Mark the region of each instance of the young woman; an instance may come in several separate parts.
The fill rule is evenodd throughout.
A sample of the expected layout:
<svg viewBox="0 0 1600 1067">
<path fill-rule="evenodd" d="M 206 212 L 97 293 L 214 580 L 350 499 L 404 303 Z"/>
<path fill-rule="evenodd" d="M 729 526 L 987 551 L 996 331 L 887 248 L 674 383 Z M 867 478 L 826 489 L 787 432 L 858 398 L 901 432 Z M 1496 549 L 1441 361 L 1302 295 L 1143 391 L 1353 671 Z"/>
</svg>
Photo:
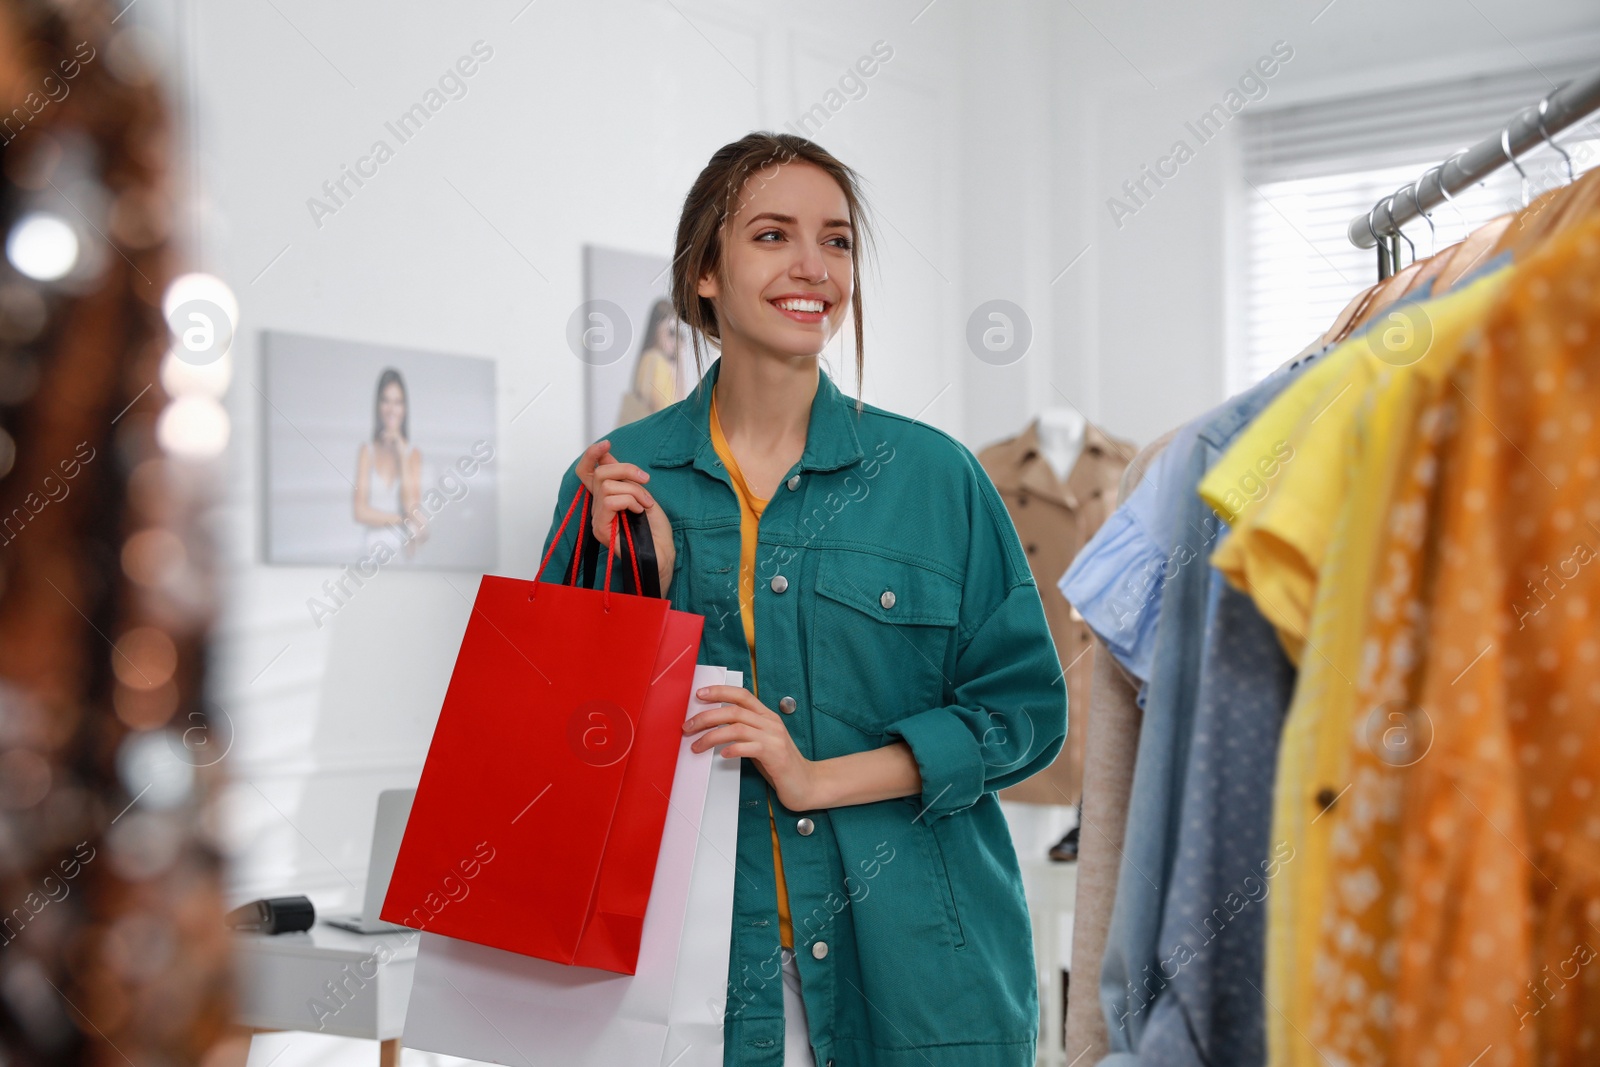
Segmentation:
<svg viewBox="0 0 1600 1067">
<path fill-rule="evenodd" d="M 815 1063 L 820 1067 L 1021 1067 L 1035 1063 L 1038 1005 L 1030 925 L 1016 856 L 994 792 L 1047 767 L 1063 745 L 1067 711 L 1062 672 L 1026 558 L 999 496 L 970 451 L 940 430 L 842 395 L 818 358 L 850 314 L 860 378 L 863 306 L 856 290 L 862 211 L 854 173 L 810 140 L 757 132 L 718 150 L 689 191 L 677 235 L 671 298 L 700 355 L 702 336 L 721 351 L 691 396 L 593 443 L 567 470 L 545 550 L 580 482 L 592 491 L 593 532 L 603 544 L 620 509 L 646 513 L 670 601 L 706 618 L 700 661 L 743 670 L 749 687 L 711 686 L 700 697 L 725 703 L 684 723 L 694 748 L 743 760 L 735 900 L 724 1032 L 727 1065 Z M 577 530 L 569 528 L 552 559 L 570 561 Z"/>
<path fill-rule="evenodd" d="M 371 441 L 360 445 L 353 501 L 353 518 L 364 527 L 363 558 L 370 556 L 382 563 L 403 552 L 406 561 L 414 558 L 417 546 L 428 538 L 424 512 L 419 509 L 422 459 L 420 449 L 410 444 L 408 429 L 409 417 L 407 391 L 400 371 L 388 367 L 381 373 L 374 400 L 373 431 Z"/>
</svg>

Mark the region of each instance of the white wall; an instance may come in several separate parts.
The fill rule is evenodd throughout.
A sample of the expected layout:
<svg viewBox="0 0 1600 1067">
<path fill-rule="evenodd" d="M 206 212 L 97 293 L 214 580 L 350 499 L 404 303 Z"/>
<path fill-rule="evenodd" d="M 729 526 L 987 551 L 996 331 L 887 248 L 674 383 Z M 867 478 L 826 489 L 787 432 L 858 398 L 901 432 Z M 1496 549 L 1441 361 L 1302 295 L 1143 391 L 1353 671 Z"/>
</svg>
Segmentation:
<svg viewBox="0 0 1600 1067">
<path fill-rule="evenodd" d="M 1425 82 L 1588 56 L 1600 65 L 1600 6 L 1586 0 L 1547 0 L 1534 6 L 1513 0 L 1405 0 L 1314 0 L 1291 4 L 1252 0 L 1199 4 L 1078 0 L 1054 6 L 1052 110 L 1055 205 L 1053 255 L 1063 264 L 1086 245 L 1091 250 L 1050 292 L 1058 378 L 1077 404 L 1112 431 L 1144 443 L 1225 398 L 1225 353 L 1236 332 L 1244 199 L 1255 194 L 1241 181 L 1241 133 L 1236 119 L 1202 147 L 1183 125 L 1217 103 L 1249 66 L 1283 40 L 1294 52 L 1244 112 Z M 1195 157 L 1119 226 L 1105 204 L 1145 165 L 1154 165 L 1180 137 L 1196 147 Z M 969 419 L 967 429 L 998 434 L 1004 425 L 976 425 Z"/>
<path fill-rule="evenodd" d="M 861 281 L 869 302 L 868 399 L 949 429 L 975 448 L 1013 432 L 1042 407 L 1073 403 L 1113 432 L 1143 442 L 1222 399 L 1238 232 L 1238 129 L 1228 128 L 1120 228 L 1104 205 L 1279 38 L 1296 49 L 1260 106 L 1502 64 L 1536 62 L 1600 22 L 1593 0 L 1550 0 L 1534 10 L 1516 0 L 1274 3 L 971 2 L 783 5 L 692 0 L 519 1 L 472 5 L 148 0 L 135 8 L 185 102 L 183 135 L 193 145 L 190 267 L 218 273 L 240 296 L 227 493 L 217 516 L 230 596 L 216 648 L 213 698 L 236 726 L 230 818 L 239 850 L 234 896 L 303 891 L 324 907 L 355 902 L 377 790 L 415 782 L 475 588 L 474 574 L 383 574 L 319 630 L 305 605 L 333 570 L 261 564 L 259 332 L 275 328 L 494 358 L 498 364 L 501 574 L 532 576 L 559 472 L 581 447 L 581 366 L 563 346 L 564 322 L 580 300 L 580 251 L 585 242 L 668 255 L 682 195 L 711 150 L 753 128 L 780 128 L 813 103 L 880 38 L 895 56 L 816 138 L 865 174 L 883 243 L 878 268 Z M 315 226 L 305 203 L 480 38 L 495 52 L 453 100 L 334 216 Z M 972 308 L 998 297 L 1022 306 L 1036 331 L 1032 351 L 1014 366 L 992 367 L 969 354 L 964 333 Z"/>
</svg>

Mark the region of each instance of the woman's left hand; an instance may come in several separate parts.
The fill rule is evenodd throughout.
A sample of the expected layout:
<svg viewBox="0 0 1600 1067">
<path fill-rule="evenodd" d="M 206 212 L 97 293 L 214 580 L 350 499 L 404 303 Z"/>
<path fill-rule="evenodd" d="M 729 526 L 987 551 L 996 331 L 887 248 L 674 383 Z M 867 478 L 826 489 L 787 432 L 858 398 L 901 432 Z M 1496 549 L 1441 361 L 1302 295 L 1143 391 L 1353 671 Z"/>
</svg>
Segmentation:
<svg viewBox="0 0 1600 1067">
<path fill-rule="evenodd" d="M 816 805 L 813 795 L 816 763 L 802 756 L 779 715 L 760 702 L 752 692 L 740 686 L 717 685 L 698 689 L 695 696 L 706 702 L 723 701 L 726 705 L 700 711 L 685 721 L 683 730 L 687 734 L 708 731 L 693 741 L 692 750 L 698 752 L 727 743 L 720 755 L 725 758 L 748 757 L 754 760 L 762 774 L 773 786 L 781 803 L 792 811 L 812 810 Z"/>
</svg>

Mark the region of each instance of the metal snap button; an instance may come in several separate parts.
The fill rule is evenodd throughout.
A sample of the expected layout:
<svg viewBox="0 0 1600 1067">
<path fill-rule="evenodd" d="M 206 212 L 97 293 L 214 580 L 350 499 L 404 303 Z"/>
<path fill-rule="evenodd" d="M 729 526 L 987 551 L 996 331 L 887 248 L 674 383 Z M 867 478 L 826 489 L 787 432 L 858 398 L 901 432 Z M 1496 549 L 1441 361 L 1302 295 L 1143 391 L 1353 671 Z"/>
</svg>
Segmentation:
<svg viewBox="0 0 1600 1067">
<path fill-rule="evenodd" d="M 818 941 L 812 945 L 812 954 L 814 958 L 819 960 L 825 958 L 828 952 L 828 945 L 822 941 Z"/>
<path fill-rule="evenodd" d="M 796 474 L 788 479 L 786 483 L 788 489 L 792 491 L 797 490 L 800 482 L 800 476 Z"/>
<path fill-rule="evenodd" d="M 797 830 L 800 835 L 805 836 L 811 835 L 814 829 L 814 822 L 809 818 L 800 818 L 797 823 Z"/>
<path fill-rule="evenodd" d="M 771 579 L 770 586 L 773 591 L 782 594 L 788 587 L 788 583 L 787 579 L 784 575 L 780 574 L 775 576 Z"/>
<path fill-rule="evenodd" d="M 780 699 L 778 706 L 781 712 L 787 714 L 793 714 L 797 706 L 795 699 L 791 696 L 786 696 Z"/>
<path fill-rule="evenodd" d="M 885 610 L 893 608 L 896 601 L 895 593 L 891 590 L 885 590 L 880 597 L 880 604 Z"/>
</svg>

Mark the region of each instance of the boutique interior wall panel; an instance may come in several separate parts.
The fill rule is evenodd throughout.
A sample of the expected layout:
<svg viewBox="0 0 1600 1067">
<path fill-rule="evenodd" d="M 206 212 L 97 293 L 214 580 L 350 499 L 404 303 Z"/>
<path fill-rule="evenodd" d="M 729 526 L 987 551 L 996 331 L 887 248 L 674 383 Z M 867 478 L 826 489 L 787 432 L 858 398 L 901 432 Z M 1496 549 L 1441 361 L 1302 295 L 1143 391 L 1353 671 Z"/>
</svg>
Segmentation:
<svg viewBox="0 0 1600 1067">
<path fill-rule="evenodd" d="M 860 282 L 866 295 L 866 400 L 917 416 L 960 436 L 960 390 L 951 390 L 954 366 L 960 360 L 959 297 L 963 266 L 950 235 L 958 226 L 950 189 L 951 102 L 946 85 L 904 71 L 905 60 L 921 45 L 914 39 L 860 41 L 855 55 L 837 44 L 827 51 L 797 35 L 793 55 L 793 125 L 861 172 L 878 244 Z M 864 59 L 873 76 L 859 79 L 860 93 L 822 121 L 816 107 L 826 107 L 844 74 Z M 829 351 L 830 372 L 850 391 L 855 387 L 853 343 L 842 334 Z M 887 140 L 884 129 L 917 130 L 919 137 Z"/>
</svg>

